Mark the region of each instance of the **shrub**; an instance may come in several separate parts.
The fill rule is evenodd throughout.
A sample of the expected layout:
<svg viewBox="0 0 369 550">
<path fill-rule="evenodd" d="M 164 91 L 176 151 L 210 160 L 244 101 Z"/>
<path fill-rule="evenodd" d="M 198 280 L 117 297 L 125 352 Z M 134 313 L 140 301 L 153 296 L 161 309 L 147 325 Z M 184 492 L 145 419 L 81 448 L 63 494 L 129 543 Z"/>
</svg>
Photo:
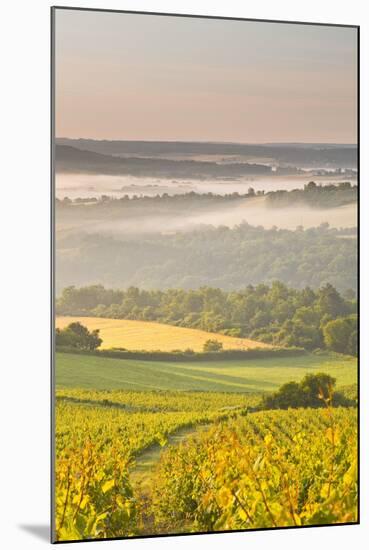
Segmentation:
<svg viewBox="0 0 369 550">
<path fill-rule="evenodd" d="M 294 382 L 287 383 L 281 386 L 278 391 L 270 395 L 264 396 L 260 409 L 283 409 L 305 407 L 319 408 L 327 405 L 340 406 L 350 406 L 355 404 L 353 400 L 343 394 L 344 393 L 334 392 L 334 388 L 336 381 L 333 377 L 324 373 L 313 374 L 315 375 L 310 374 L 305 376 L 300 383 Z"/>
</svg>

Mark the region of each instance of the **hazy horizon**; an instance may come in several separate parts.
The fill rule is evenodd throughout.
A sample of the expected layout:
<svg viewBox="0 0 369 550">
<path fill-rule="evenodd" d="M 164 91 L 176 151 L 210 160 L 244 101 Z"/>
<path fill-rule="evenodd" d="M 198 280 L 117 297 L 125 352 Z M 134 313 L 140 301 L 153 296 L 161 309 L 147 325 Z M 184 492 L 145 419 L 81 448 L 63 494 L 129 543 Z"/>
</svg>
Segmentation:
<svg viewBox="0 0 369 550">
<path fill-rule="evenodd" d="M 132 142 L 136 141 L 149 142 L 163 142 L 186 143 L 202 143 L 225 144 L 250 145 L 251 146 L 257 145 L 261 146 L 282 145 L 290 146 L 297 145 L 312 145 L 319 146 L 317 145 L 342 146 L 357 146 L 357 141 L 351 142 L 338 142 L 334 141 L 330 142 L 300 141 L 291 142 L 281 141 L 267 141 L 249 142 L 235 141 L 227 140 L 229 141 L 188 139 L 184 140 L 170 139 L 146 139 L 114 138 L 115 139 L 105 137 L 97 138 L 82 136 L 73 137 L 65 135 L 56 135 L 55 138 L 61 140 L 67 139 L 76 141 L 80 140 L 103 141 L 121 141 Z"/>
</svg>

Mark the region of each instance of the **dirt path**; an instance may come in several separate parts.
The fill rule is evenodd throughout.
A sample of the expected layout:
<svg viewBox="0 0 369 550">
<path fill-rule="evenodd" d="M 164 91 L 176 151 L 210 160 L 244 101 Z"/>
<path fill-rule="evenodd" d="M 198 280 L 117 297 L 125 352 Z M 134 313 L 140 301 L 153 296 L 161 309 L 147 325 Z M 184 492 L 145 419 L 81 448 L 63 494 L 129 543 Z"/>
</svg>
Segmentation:
<svg viewBox="0 0 369 550">
<path fill-rule="evenodd" d="M 133 485 L 140 485 L 141 490 L 145 492 L 149 489 L 152 478 L 151 474 L 160 458 L 162 452 L 163 452 L 170 446 L 177 446 L 185 440 L 198 433 L 208 430 L 213 424 L 210 423 L 206 424 L 199 424 L 195 426 L 181 428 L 167 437 L 168 443 L 163 447 L 158 444 L 154 444 L 137 456 L 134 466 L 130 473 L 130 479 Z"/>
</svg>

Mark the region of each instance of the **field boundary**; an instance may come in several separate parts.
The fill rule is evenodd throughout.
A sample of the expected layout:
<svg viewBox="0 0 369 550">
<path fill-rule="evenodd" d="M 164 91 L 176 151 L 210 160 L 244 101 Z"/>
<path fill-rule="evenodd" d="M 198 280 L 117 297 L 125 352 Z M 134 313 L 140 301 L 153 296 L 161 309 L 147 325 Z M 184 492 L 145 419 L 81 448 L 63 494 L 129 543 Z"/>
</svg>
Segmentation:
<svg viewBox="0 0 369 550">
<path fill-rule="evenodd" d="M 265 358 L 276 357 L 285 357 L 306 355 L 309 353 L 302 348 L 293 347 L 289 348 L 256 348 L 245 350 L 224 350 L 216 352 L 193 352 L 189 353 L 185 352 L 147 351 L 123 350 L 116 349 L 102 350 L 94 350 L 92 351 L 69 347 L 59 346 L 55 348 L 57 352 L 74 354 L 92 356 L 105 357 L 119 359 L 133 359 L 145 361 L 174 361 L 183 362 L 233 360 Z"/>
</svg>

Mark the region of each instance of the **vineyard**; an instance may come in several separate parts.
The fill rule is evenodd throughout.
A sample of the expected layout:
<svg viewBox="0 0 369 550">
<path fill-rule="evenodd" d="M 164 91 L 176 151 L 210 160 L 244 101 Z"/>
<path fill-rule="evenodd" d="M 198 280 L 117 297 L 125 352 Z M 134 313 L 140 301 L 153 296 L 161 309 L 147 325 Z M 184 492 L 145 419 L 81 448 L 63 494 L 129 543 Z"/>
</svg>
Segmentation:
<svg viewBox="0 0 369 550">
<path fill-rule="evenodd" d="M 118 537 L 188 531 L 207 531 L 295 525 L 353 522 L 356 517 L 356 413 L 354 409 L 300 410 L 251 412 L 260 399 L 258 395 L 234 393 L 147 391 L 111 391 L 59 389 L 57 393 L 56 418 L 56 539 L 61 540 Z M 162 449 L 150 471 L 137 474 L 137 465 L 141 457 L 155 447 Z M 185 428 L 191 428 L 190 433 L 179 445 L 171 445 L 171 436 Z M 145 474 L 150 483 L 143 484 Z"/>
<path fill-rule="evenodd" d="M 305 410 L 261 412 L 214 427 L 205 435 L 177 449 L 168 451 L 160 462 L 156 474 L 154 505 L 157 521 L 161 531 L 180 532 L 185 524 L 187 531 L 210 531 L 355 522 L 357 517 L 357 480 L 356 415 L 354 410 Z"/>
</svg>

